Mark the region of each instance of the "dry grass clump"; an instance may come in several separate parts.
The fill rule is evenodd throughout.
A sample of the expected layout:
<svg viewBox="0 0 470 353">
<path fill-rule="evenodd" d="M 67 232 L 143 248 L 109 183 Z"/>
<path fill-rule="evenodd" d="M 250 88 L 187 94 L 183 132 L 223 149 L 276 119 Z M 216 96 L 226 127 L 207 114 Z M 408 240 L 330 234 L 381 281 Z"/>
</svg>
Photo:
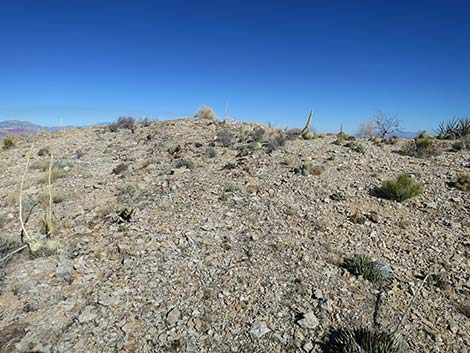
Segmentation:
<svg viewBox="0 0 470 353">
<path fill-rule="evenodd" d="M 327 353 L 403 353 L 404 349 L 398 337 L 392 334 L 380 330 L 363 328 L 356 329 L 344 329 L 336 330 L 330 333 L 324 351 Z"/>
<path fill-rule="evenodd" d="M 267 141 L 266 148 L 267 152 L 269 153 L 282 147 L 285 146 L 288 139 L 286 133 L 282 132 L 284 131 L 279 131 L 268 143 Z"/>
<path fill-rule="evenodd" d="M 39 203 L 44 207 L 48 206 L 50 201 L 50 196 L 48 191 L 45 191 L 40 194 L 39 193 L 38 199 Z M 52 193 L 52 203 L 57 204 L 63 202 L 65 199 L 65 194 L 63 193 L 54 193 L 56 192 Z"/>
<path fill-rule="evenodd" d="M 39 240 L 41 241 L 33 242 L 30 247 L 31 253 L 32 258 L 46 257 L 55 255 L 64 251 L 64 245 L 61 241 L 55 240 Z"/>
<path fill-rule="evenodd" d="M 372 260 L 372 258 L 366 255 L 356 255 L 351 258 L 346 259 L 344 263 L 344 267 L 353 274 L 358 276 L 361 275 L 366 279 L 373 283 L 381 284 L 388 280 L 392 278 L 392 272 L 391 267 L 387 264 L 377 261 Z"/>
<path fill-rule="evenodd" d="M 63 171 L 60 167 L 56 166 L 54 166 L 51 168 L 50 175 L 50 179 L 51 183 L 53 183 L 63 176 Z M 49 183 L 49 172 L 47 172 L 40 178 L 39 182 L 43 184 L 45 184 Z"/>
<path fill-rule="evenodd" d="M 14 146 L 14 142 L 12 138 L 8 137 L 5 137 L 3 140 L 3 149 L 7 150 L 8 149 L 12 148 Z"/>
<path fill-rule="evenodd" d="M 470 174 L 468 173 L 463 173 L 458 175 L 456 181 L 454 182 L 454 186 L 458 189 L 465 192 L 470 192 Z"/>
<path fill-rule="evenodd" d="M 385 198 L 392 200 L 401 202 L 421 194 L 422 190 L 422 186 L 416 181 L 408 174 L 401 174 L 397 179 L 393 180 L 387 180 L 382 183 L 381 187 L 377 190 L 379 194 Z"/>
<path fill-rule="evenodd" d="M 213 120 L 216 118 L 216 114 L 213 109 L 207 106 L 201 106 L 194 116 L 194 118 L 203 119 Z"/>
</svg>

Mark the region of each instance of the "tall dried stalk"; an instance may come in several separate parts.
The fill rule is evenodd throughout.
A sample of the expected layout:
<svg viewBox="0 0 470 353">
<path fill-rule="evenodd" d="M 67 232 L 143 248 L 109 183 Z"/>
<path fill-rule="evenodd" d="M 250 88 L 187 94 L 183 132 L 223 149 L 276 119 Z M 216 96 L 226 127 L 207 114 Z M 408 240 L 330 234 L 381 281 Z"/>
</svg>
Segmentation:
<svg viewBox="0 0 470 353">
<path fill-rule="evenodd" d="M 53 153 L 51 153 L 50 166 L 49 164 L 48 182 L 49 202 L 49 206 L 47 214 L 48 234 L 48 235 L 52 235 L 53 230 L 52 215 L 52 205 L 53 201 L 52 190 L 52 177 L 53 157 Z"/>
<path fill-rule="evenodd" d="M 34 142 L 33 142 L 27 157 L 27 161 L 21 181 L 20 185 L 19 198 L 19 219 L 21 226 L 21 239 L 23 242 L 30 243 L 32 239 L 28 233 L 25 227 L 25 224 L 23 216 L 23 194 L 24 184 L 28 170 L 32 153 L 34 146 Z"/>
</svg>

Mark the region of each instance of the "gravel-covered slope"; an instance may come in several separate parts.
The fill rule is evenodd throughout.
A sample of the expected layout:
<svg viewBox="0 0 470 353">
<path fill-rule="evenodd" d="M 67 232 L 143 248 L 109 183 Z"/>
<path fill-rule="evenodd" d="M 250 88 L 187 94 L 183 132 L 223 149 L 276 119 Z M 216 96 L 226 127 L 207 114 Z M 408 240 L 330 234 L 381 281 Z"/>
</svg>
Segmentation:
<svg viewBox="0 0 470 353">
<path fill-rule="evenodd" d="M 0 151 L 3 166 L 0 176 L 0 237 L 19 240 L 20 228 L 16 195 L 32 141 L 36 141 L 25 187 L 25 206 L 33 206 L 44 191 L 42 167 L 50 157 L 36 155 L 39 149 L 48 146 L 63 173 L 52 187 L 64 199 L 53 206 L 59 229 L 53 239 L 61 245 L 56 253 L 48 256 L 33 257 L 25 250 L 0 268 L 0 352 L 321 352 L 324 338 L 332 328 L 372 326 L 378 296 L 380 300 L 375 324 L 385 330 L 395 327 L 428 271 L 432 272 L 400 330 L 410 352 L 467 352 L 470 347 L 469 298 L 469 275 L 470 195 L 450 185 L 460 172 L 470 172 L 470 151 L 448 152 L 423 160 L 398 153 L 407 141 L 381 146 L 361 139 L 367 153 L 363 154 L 333 143 L 337 137 L 328 135 L 312 140 L 294 139 L 269 154 L 265 148 L 240 154 L 238 141 L 231 147 L 222 147 L 215 138 L 219 130 L 228 129 L 239 137 L 248 135 L 259 125 L 237 122 L 184 119 L 157 123 L 131 131 L 110 132 L 105 128 L 76 129 L 17 139 L 14 149 Z M 394 279 L 383 288 L 351 274 L 340 264 L 353 254 L 368 254 L 392 266 Z M 423 194 L 402 203 L 378 198 L 373 191 L 383 181 L 404 173 L 409 173 L 423 185 Z M 37 204 L 27 221 L 27 230 L 37 235 L 45 205 Z M 320 175 L 298 175 L 291 170 L 302 163 L 311 163 L 323 171 Z M 126 208 L 134 211 L 130 222 L 121 222 L 116 214 Z M 192 169 L 176 168 L 177 159 L 193 161 Z M 122 162 L 129 168 L 120 174 L 111 171 Z M 217 152 L 215 159 L 206 155 L 210 144 Z M 276 131 L 266 127 L 267 138 Z M 352 222 L 359 214 L 364 222 Z"/>
</svg>

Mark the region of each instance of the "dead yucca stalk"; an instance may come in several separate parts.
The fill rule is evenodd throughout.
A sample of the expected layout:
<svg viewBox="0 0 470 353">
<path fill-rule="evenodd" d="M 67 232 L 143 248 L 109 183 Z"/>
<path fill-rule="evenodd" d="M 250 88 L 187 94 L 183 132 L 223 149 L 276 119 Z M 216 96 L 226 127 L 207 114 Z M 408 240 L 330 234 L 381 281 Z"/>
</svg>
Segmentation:
<svg viewBox="0 0 470 353">
<path fill-rule="evenodd" d="M 25 222 L 23 216 L 23 194 L 24 184 L 29 166 L 32 153 L 34 146 L 34 141 L 31 146 L 30 150 L 27 156 L 27 160 L 20 184 L 19 199 L 19 219 L 21 227 L 21 241 L 24 243 L 30 243 L 32 239 L 28 233 L 25 227 Z"/>
</svg>

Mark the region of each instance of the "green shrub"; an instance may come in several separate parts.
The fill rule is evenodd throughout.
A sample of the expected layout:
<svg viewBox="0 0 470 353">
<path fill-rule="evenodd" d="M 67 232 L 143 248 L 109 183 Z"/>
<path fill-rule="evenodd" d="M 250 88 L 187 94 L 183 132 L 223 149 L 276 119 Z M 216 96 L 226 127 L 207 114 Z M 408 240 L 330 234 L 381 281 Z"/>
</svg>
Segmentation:
<svg viewBox="0 0 470 353">
<path fill-rule="evenodd" d="M 8 137 L 5 137 L 3 140 L 3 149 L 9 149 L 13 147 L 14 146 L 14 142 L 12 138 Z"/>
<path fill-rule="evenodd" d="M 380 284 L 392 278 L 392 271 L 389 265 L 377 261 L 373 261 L 369 256 L 365 255 L 356 255 L 351 258 L 345 260 L 344 267 L 349 270 L 352 274 L 357 275 L 362 275 L 363 277 L 371 282 Z"/>
<path fill-rule="evenodd" d="M 177 168 L 182 168 L 193 169 L 194 167 L 194 163 L 192 161 L 188 160 L 180 159 L 181 160 L 177 160 L 175 166 Z"/>
<path fill-rule="evenodd" d="M 396 180 L 388 180 L 383 182 L 381 188 L 380 186 L 379 192 L 386 198 L 392 200 L 398 201 L 400 202 L 409 199 L 418 195 L 422 192 L 422 186 L 418 182 L 414 181 L 412 177 L 408 174 L 404 174 L 399 176 Z"/>
<path fill-rule="evenodd" d="M 399 339 L 395 335 L 374 329 L 361 328 L 357 329 L 344 329 L 336 330 L 330 333 L 329 338 L 324 351 L 330 353 L 403 353 L 404 351 Z"/>
</svg>

